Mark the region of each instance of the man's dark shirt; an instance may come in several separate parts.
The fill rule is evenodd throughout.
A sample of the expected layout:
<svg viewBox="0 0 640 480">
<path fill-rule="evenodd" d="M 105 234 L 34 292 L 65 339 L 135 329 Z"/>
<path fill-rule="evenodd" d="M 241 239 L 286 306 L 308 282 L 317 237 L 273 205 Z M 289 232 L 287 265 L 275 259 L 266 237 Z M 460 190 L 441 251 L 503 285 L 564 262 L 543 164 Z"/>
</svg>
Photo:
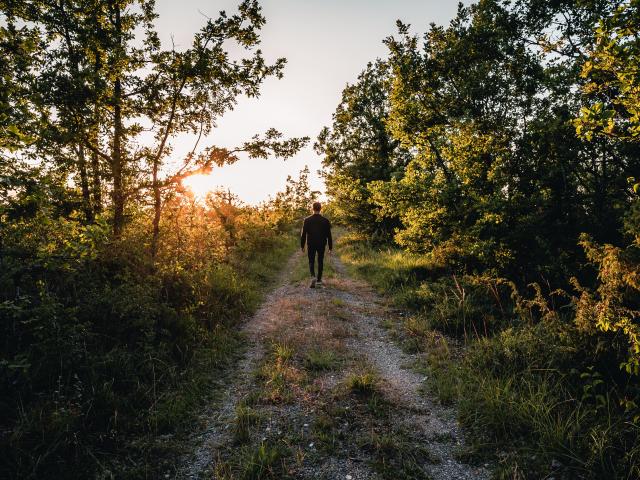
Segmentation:
<svg viewBox="0 0 640 480">
<path fill-rule="evenodd" d="M 328 242 L 329 249 L 332 250 L 333 244 L 332 245 L 331 226 L 330 221 L 318 213 L 305 218 L 301 234 L 301 248 L 304 248 L 306 242 L 309 247 L 313 247 L 317 249 L 323 249 Z"/>
</svg>

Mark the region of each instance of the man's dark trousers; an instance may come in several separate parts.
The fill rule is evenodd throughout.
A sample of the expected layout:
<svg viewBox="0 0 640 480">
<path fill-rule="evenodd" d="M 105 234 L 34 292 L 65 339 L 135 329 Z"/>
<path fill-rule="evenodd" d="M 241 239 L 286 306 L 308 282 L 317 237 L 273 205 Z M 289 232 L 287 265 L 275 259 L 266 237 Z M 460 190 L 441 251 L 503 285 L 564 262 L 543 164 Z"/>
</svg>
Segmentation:
<svg viewBox="0 0 640 480">
<path fill-rule="evenodd" d="M 314 267 L 316 254 L 317 254 L 318 264 L 318 271 L 317 280 L 320 281 L 322 280 L 323 268 L 323 262 L 325 250 L 325 246 L 315 246 L 312 244 L 308 244 L 307 248 L 309 263 L 309 267 L 311 276 L 315 277 L 315 272 Z"/>
</svg>

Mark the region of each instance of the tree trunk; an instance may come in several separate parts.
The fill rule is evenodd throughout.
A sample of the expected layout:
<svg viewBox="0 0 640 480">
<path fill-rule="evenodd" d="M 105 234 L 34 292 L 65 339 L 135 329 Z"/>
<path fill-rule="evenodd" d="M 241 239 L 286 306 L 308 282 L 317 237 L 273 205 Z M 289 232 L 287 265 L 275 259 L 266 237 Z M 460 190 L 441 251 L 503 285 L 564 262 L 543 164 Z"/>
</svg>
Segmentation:
<svg viewBox="0 0 640 480">
<path fill-rule="evenodd" d="M 112 196 L 113 204 L 113 232 L 115 237 L 119 237 L 122 233 L 124 225 L 124 211 L 125 201 L 123 175 L 123 167 L 124 161 L 122 149 L 123 132 L 122 117 L 122 86 L 120 76 L 115 79 L 113 102 L 114 112 L 114 130 L 112 160 L 113 188 Z M 120 7 L 115 4 L 115 19 L 116 35 L 121 36 Z"/>
<path fill-rule="evenodd" d="M 151 251 L 152 257 L 154 260 L 157 254 L 160 230 L 161 209 L 162 207 L 161 193 L 158 178 L 159 160 L 156 158 L 153 165 L 153 183 L 152 185 L 154 201 L 154 212 L 153 225 Z"/>
<path fill-rule="evenodd" d="M 160 225 L 162 205 L 161 188 L 158 176 L 160 163 L 163 155 L 167 140 L 171 132 L 174 120 L 178 98 L 186 83 L 186 77 L 184 77 L 179 85 L 174 92 L 172 102 L 171 111 L 165 127 L 164 133 L 157 152 L 153 157 L 152 176 L 152 187 L 154 199 L 154 214 L 152 230 L 152 236 L 151 251 L 152 257 L 154 260 L 157 254 L 160 231 Z"/>
<path fill-rule="evenodd" d="M 91 203 L 91 199 L 89 187 L 89 183 L 87 169 L 87 164 L 85 154 L 84 146 L 80 145 L 77 150 L 78 158 L 78 166 L 81 182 L 82 200 L 83 209 L 87 223 L 92 223 L 94 220 L 94 212 Z"/>
<path fill-rule="evenodd" d="M 121 82 L 119 78 L 115 81 L 114 104 L 114 131 L 112 161 L 113 187 L 112 199 L 113 201 L 113 232 L 116 237 L 121 235 L 124 225 L 124 196 L 123 173 L 122 136 L 121 99 Z"/>
<path fill-rule="evenodd" d="M 94 212 L 91 203 L 91 197 L 90 193 L 86 159 L 84 145 L 80 144 L 76 148 L 78 171 L 80 176 L 82 197 L 82 206 L 85 216 L 87 222 L 91 224 L 94 220 Z M 79 56 L 74 47 L 71 36 L 69 32 L 68 22 L 64 29 L 64 38 L 66 43 L 67 49 L 69 66 L 74 80 L 80 78 Z M 66 22 L 71 20 L 67 15 L 65 2 L 61 0 L 59 4 L 59 8 L 65 17 Z"/>
<path fill-rule="evenodd" d="M 101 213 L 102 209 L 102 187 L 101 182 L 100 171 L 99 158 L 97 152 L 91 152 L 91 174 L 92 184 L 91 188 L 92 192 L 93 209 L 95 214 Z"/>
<path fill-rule="evenodd" d="M 91 168 L 92 190 L 94 212 L 98 214 L 102 212 L 102 191 L 100 167 L 100 160 L 97 151 L 91 151 Z M 100 143 L 99 122 L 100 122 L 98 102 L 94 106 L 92 124 L 90 132 L 90 140 L 98 150 L 100 147 Z M 94 48 L 95 61 L 94 68 L 95 81 L 94 79 L 94 88 L 97 93 L 98 85 L 97 79 L 101 68 L 101 60 L 100 53 Z"/>
</svg>

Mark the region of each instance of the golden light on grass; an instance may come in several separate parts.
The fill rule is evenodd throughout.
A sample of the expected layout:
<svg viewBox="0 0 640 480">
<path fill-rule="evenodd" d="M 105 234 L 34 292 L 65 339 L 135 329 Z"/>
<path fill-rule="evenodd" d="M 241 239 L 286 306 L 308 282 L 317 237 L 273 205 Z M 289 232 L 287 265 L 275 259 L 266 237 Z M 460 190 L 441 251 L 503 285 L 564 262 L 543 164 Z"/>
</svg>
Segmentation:
<svg viewBox="0 0 640 480">
<path fill-rule="evenodd" d="M 213 174 L 196 174 L 184 178 L 181 182 L 183 186 L 191 191 L 196 198 L 206 198 L 207 194 L 215 190 L 217 186 L 215 182 Z"/>
</svg>

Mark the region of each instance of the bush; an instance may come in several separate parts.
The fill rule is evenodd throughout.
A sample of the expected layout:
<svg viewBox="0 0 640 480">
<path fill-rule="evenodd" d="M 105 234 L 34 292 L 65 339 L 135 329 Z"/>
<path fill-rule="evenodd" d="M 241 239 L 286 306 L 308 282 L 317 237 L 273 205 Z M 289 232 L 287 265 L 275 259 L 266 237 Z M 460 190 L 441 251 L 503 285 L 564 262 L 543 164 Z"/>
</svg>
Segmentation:
<svg viewBox="0 0 640 480">
<path fill-rule="evenodd" d="M 431 258 L 389 249 L 372 252 L 357 238 L 348 237 L 343 256 L 351 268 L 391 296 L 396 304 L 413 312 L 399 318 L 400 338 L 410 347 L 423 352 L 429 374 L 429 387 L 443 403 L 456 403 L 470 446 L 469 455 L 485 462 L 489 457 L 496 460 L 495 477 L 504 479 L 573 478 L 636 478 L 640 473 L 640 389 L 632 372 L 619 367 L 628 363 L 629 345 L 625 336 L 593 328 L 598 306 L 609 297 L 608 309 L 616 309 L 636 293 L 631 289 L 620 288 L 623 284 L 622 268 L 612 269 L 620 259 L 608 263 L 607 277 L 600 276 L 605 287 L 594 292 L 583 290 L 581 299 L 573 299 L 564 292 L 544 293 L 538 285 L 532 285 L 533 298 L 524 298 L 511 282 L 489 276 L 438 274 Z M 457 339 L 465 339 L 464 348 Z"/>
<path fill-rule="evenodd" d="M 554 474 L 564 478 L 630 478 L 636 476 L 640 468 L 637 455 L 640 450 L 640 440 L 633 413 L 627 410 L 621 400 L 638 394 L 637 386 L 622 387 L 588 363 L 593 359 L 584 356 L 584 343 L 569 324 L 551 325 L 547 322 L 530 327 L 506 330 L 493 338 L 480 340 L 471 346 L 458 371 L 461 376 L 458 406 L 461 420 L 476 447 L 476 454 L 493 454 L 500 452 L 498 478 L 511 478 L 515 470 L 532 479 Z"/>
<path fill-rule="evenodd" d="M 86 478 L 101 474 L 121 477 L 156 476 L 165 471 L 173 456 L 156 442 L 159 434 L 174 434 L 187 424 L 207 393 L 215 372 L 229 363 L 239 344 L 236 322 L 255 308 L 264 289 L 295 245 L 289 234 L 279 234 L 258 219 L 252 223 L 252 209 L 238 210 L 237 243 L 229 243 L 227 237 L 209 239 L 211 249 L 200 249 L 199 238 L 218 221 L 199 206 L 190 214 L 204 219 L 180 230 L 165 229 L 158 258 L 152 259 L 145 245 L 148 230 L 146 217 L 134 217 L 121 240 L 111 241 L 108 224 L 100 222 L 87 226 L 66 217 L 55 220 L 45 216 L 3 226 L 0 277 L 0 373 L 0 477 Z M 225 242 L 225 256 L 221 258 L 214 242 Z M 173 249 L 182 241 L 182 250 Z"/>
</svg>

